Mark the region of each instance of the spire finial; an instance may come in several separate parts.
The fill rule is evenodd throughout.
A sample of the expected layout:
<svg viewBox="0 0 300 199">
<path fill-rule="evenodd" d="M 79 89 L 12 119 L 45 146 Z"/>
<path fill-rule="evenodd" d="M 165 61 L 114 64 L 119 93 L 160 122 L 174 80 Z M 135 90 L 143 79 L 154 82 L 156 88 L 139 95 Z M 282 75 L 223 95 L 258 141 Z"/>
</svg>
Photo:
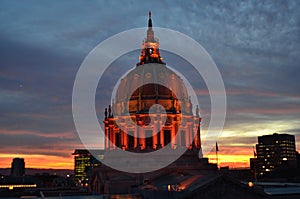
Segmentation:
<svg viewBox="0 0 300 199">
<path fill-rule="evenodd" d="M 152 27 L 152 22 L 151 15 L 151 11 L 149 11 L 149 16 L 148 23 L 148 27 Z"/>
<path fill-rule="evenodd" d="M 136 66 L 141 65 L 148 63 L 156 63 L 165 64 L 160 56 L 159 48 L 159 44 L 158 39 L 157 40 L 154 36 L 154 32 L 152 28 L 152 18 L 151 20 L 152 14 L 150 10 L 149 12 L 148 27 L 147 32 L 147 36 L 143 42 L 142 47 L 141 57 L 139 58 L 140 62 L 136 64 L 138 65 Z"/>
</svg>

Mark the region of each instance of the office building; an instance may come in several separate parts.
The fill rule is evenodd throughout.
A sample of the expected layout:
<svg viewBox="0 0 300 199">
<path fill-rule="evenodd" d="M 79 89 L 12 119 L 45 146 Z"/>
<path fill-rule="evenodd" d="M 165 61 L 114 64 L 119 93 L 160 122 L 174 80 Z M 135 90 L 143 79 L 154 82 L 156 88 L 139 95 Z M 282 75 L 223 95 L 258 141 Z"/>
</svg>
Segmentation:
<svg viewBox="0 0 300 199">
<path fill-rule="evenodd" d="M 14 158 L 12 163 L 11 166 L 11 176 L 16 177 L 24 176 L 25 174 L 25 162 L 23 158 Z"/>
<path fill-rule="evenodd" d="M 93 155 L 91 155 L 90 151 L 85 149 L 76 149 L 72 155 L 74 155 L 74 177 L 75 183 L 79 186 L 86 186 L 86 188 L 89 184 L 92 168 L 101 164 Z M 97 154 L 99 152 L 100 155 L 104 153 L 100 150 L 97 150 Z M 104 157 L 99 157 L 99 159 L 102 159 Z"/>
<path fill-rule="evenodd" d="M 251 170 L 256 172 L 257 176 L 263 176 L 268 173 L 280 168 L 284 169 L 285 168 L 296 168 L 297 166 L 296 150 L 295 143 L 295 136 L 288 134 L 281 134 L 275 133 L 271 135 L 264 135 L 258 137 L 258 144 L 256 144 L 257 160 L 252 159 L 251 164 Z"/>
</svg>

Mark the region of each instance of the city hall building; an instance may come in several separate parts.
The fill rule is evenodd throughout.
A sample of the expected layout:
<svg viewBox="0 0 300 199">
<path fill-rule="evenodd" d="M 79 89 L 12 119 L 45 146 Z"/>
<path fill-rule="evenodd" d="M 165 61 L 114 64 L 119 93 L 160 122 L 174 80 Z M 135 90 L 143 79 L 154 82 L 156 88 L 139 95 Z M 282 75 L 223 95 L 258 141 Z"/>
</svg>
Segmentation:
<svg viewBox="0 0 300 199">
<path fill-rule="evenodd" d="M 198 107 L 194 107 L 182 78 L 172 70 L 164 63 L 160 53 L 158 39 L 154 37 L 154 33 L 152 26 L 151 13 L 149 13 L 148 28 L 146 37 L 142 44 L 142 49 L 139 61 L 134 68 L 124 77 L 121 80 L 113 103 L 106 108 L 104 113 L 105 145 L 104 151 L 108 152 L 121 149 L 133 153 L 147 153 L 166 148 L 171 151 L 174 150 L 186 150 L 184 154 L 178 159 L 169 165 L 161 169 L 152 172 L 144 173 L 130 173 L 118 171 L 103 164 L 93 169 L 90 185 L 91 192 L 102 194 L 131 193 L 133 187 L 140 189 L 147 187 L 154 190 L 162 186 L 167 189 L 168 184 L 161 186 L 162 181 L 169 177 L 173 179 L 185 179 L 192 178 L 191 183 L 195 181 L 194 177 L 210 173 L 215 173 L 217 169 L 217 165 L 208 163 L 208 159 L 202 157 L 201 146 L 201 133 L 200 128 L 201 120 Z M 174 180 L 169 180 L 169 186 L 177 184 Z M 117 161 L 126 161 L 123 157 L 118 157 Z M 169 155 L 165 155 L 161 160 L 167 159 Z M 138 162 L 133 167 L 138 167 Z M 150 164 L 157 164 L 153 162 Z"/>
</svg>

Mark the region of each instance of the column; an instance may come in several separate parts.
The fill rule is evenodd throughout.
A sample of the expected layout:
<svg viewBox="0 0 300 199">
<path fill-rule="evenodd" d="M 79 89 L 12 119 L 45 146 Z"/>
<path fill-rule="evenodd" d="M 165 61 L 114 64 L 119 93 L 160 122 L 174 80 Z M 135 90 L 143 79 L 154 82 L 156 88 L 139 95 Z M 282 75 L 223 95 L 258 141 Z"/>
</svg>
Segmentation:
<svg viewBox="0 0 300 199">
<path fill-rule="evenodd" d="M 138 139 L 140 139 L 141 149 L 145 149 L 146 145 L 145 136 L 144 128 L 143 127 L 139 127 L 140 138 Z"/>
<path fill-rule="evenodd" d="M 112 139 L 113 140 L 111 140 L 113 144 L 112 147 L 114 149 L 116 149 L 116 133 L 113 128 L 113 126 L 110 127 L 110 128 Z"/>
<path fill-rule="evenodd" d="M 138 128 L 137 124 L 134 132 L 134 147 L 135 149 L 138 145 L 139 143 L 140 145 L 138 138 L 139 140 L 138 136 L 139 136 Z"/>
<path fill-rule="evenodd" d="M 164 132 L 161 120 L 160 123 L 160 129 L 161 127 L 160 134 L 160 143 L 163 148 L 164 146 L 164 142 L 165 144 L 164 139 Z"/>
<path fill-rule="evenodd" d="M 152 133 L 153 141 L 153 149 L 156 149 L 158 142 L 158 134 L 157 121 L 154 121 Z"/>
<path fill-rule="evenodd" d="M 190 145 L 194 144 L 193 143 L 194 138 L 194 134 L 192 124 L 190 121 L 189 126 L 189 142 L 190 140 L 189 145 L 190 148 Z"/>
<path fill-rule="evenodd" d="M 200 131 L 200 127 L 199 125 L 197 132 L 197 148 L 201 148 L 201 140 Z"/>
<path fill-rule="evenodd" d="M 171 146 L 174 150 L 176 142 L 175 136 L 176 138 L 176 120 L 175 122 L 173 117 L 172 119 L 172 123 L 171 138 L 171 144 L 172 142 Z"/>
<path fill-rule="evenodd" d="M 122 126 L 123 131 L 122 132 L 123 136 L 122 137 L 122 144 L 125 148 L 125 150 L 128 149 L 128 139 L 127 130 L 125 126 Z"/>
<path fill-rule="evenodd" d="M 201 148 L 201 132 L 200 125 L 201 127 L 200 121 L 201 121 L 199 117 L 199 120 L 197 132 L 198 134 L 197 133 L 198 139 L 198 147 Z"/>
<path fill-rule="evenodd" d="M 185 144 L 187 148 L 189 147 L 190 143 L 190 136 L 189 138 L 190 130 L 190 124 L 187 123 L 187 128 L 185 132 L 186 138 L 186 144 Z"/>
<path fill-rule="evenodd" d="M 125 149 L 128 149 L 128 138 L 127 131 L 125 131 L 124 134 L 124 143 Z"/>
<path fill-rule="evenodd" d="M 105 126 L 105 148 L 106 150 L 109 149 L 109 131 L 107 126 Z"/>
<path fill-rule="evenodd" d="M 113 149 L 114 140 L 112 139 L 114 138 L 112 128 L 111 130 L 111 126 L 107 127 L 109 128 L 109 137 L 110 145 L 110 149 Z"/>
</svg>

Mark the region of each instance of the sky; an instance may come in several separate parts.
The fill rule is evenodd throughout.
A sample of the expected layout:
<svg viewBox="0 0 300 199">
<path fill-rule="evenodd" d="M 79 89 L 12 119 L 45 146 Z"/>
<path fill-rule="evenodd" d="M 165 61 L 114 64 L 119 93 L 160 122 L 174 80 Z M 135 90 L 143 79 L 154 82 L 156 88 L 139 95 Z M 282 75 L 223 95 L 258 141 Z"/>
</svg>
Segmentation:
<svg viewBox="0 0 300 199">
<path fill-rule="evenodd" d="M 152 11 L 153 26 L 173 29 L 189 36 L 201 44 L 216 63 L 224 81 L 227 98 L 227 114 L 224 129 L 218 141 L 220 166 L 228 166 L 232 168 L 249 167 L 249 158 L 254 156 L 252 147 L 257 143 L 257 136 L 275 133 L 288 133 L 296 136 L 297 150 L 300 149 L 300 12 L 300 2 L 296 0 L 280 1 L 189 1 L 149 1 L 141 3 L 140 1 L 81 1 L 77 0 L 71 1 L 31 1 L 0 0 L 0 168 L 9 167 L 13 157 L 25 157 L 26 167 L 37 168 L 73 168 L 73 160 L 72 153 L 74 149 L 83 147 L 75 128 L 72 115 L 72 89 L 76 74 L 81 64 L 90 51 L 102 41 L 113 35 L 126 30 L 147 26 L 148 10 Z M 110 75 L 113 80 L 119 68 L 122 73 L 138 62 L 139 52 L 132 52 L 129 57 L 121 58 L 112 64 Z M 204 126 L 209 114 L 210 107 L 208 91 L 199 89 L 198 94 L 204 99 L 200 102 Z M 177 69 L 185 65 L 184 60 L 174 57 L 171 53 L 161 52 L 168 65 Z M 212 162 L 215 161 L 214 149 L 208 156 Z M 111 82 L 109 78 L 102 86 L 112 87 Z M 99 96 L 108 94 L 103 90 L 96 93 Z M 96 111 L 103 115 L 103 108 Z M 197 83 L 196 79 L 190 81 Z M 187 75 L 192 71 L 187 70 Z"/>
</svg>

